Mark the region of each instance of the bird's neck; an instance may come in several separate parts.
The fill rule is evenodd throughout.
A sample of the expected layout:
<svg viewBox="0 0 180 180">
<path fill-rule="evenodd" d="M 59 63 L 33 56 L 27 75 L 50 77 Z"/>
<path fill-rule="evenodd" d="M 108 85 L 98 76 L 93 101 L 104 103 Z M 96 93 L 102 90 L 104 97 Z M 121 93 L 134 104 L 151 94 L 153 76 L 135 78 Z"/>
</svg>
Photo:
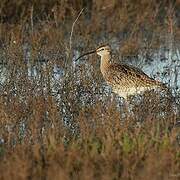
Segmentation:
<svg viewBox="0 0 180 180">
<path fill-rule="evenodd" d="M 110 54 L 106 54 L 102 56 L 101 57 L 101 61 L 100 68 L 103 75 L 109 66 L 110 64 L 111 55 Z"/>
</svg>

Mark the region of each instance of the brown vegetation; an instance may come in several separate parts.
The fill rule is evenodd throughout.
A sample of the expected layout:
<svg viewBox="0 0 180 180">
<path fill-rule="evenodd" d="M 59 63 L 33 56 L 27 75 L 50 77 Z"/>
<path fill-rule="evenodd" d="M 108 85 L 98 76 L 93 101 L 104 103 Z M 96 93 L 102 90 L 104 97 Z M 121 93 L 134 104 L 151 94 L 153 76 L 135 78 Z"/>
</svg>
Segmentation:
<svg viewBox="0 0 180 180">
<path fill-rule="evenodd" d="M 13 0 L 1 0 L 0 5 L 0 115 L 0 179 L 139 179 L 179 179 L 180 153 L 179 149 L 180 141 L 178 122 L 180 115 L 180 90 L 178 86 L 172 89 L 175 100 L 165 97 L 158 93 L 148 93 L 141 97 L 130 98 L 130 112 L 129 116 L 124 112 L 124 108 L 118 97 L 110 93 L 105 87 L 95 55 L 90 56 L 86 62 L 82 61 L 75 65 L 72 61 L 77 52 L 83 52 L 104 43 L 115 44 L 122 60 L 128 60 L 136 57 L 140 54 L 147 58 L 147 62 L 151 61 L 152 54 L 162 48 L 167 49 L 175 53 L 178 48 L 180 34 L 178 14 L 178 1 L 155 1 L 143 0 L 137 1 L 133 0 L 93 1 L 76 0 L 70 1 L 43 0 L 39 1 Z M 85 10 L 75 25 L 72 40 L 72 49 L 70 49 L 70 36 L 72 24 L 83 6 Z M 162 79 L 170 74 L 171 68 L 169 66 L 166 73 L 162 75 Z M 175 79 L 176 83 L 179 76 Z"/>
</svg>

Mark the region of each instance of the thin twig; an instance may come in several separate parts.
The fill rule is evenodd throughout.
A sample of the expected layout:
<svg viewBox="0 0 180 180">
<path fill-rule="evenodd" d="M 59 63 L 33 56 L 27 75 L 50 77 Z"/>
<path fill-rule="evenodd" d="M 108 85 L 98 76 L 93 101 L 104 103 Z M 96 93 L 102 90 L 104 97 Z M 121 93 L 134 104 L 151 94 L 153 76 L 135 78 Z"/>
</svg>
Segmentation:
<svg viewBox="0 0 180 180">
<path fill-rule="evenodd" d="M 30 19 L 31 23 L 31 27 L 32 33 L 34 29 L 33 26 L 34 26 L 33 19 L 34 7 L 32 5 L 31 10 Z"/>
<path fill-rule="evenodd" d="M 73 22 L 71 30 L 70 38 L 69 47 L 69 48 L 71 52 L 72 44 L 72 39 L 74 28 L 75 25 L 77 21 L 82 13 L 84 9 L 85 8 L 82 8 L 74 22 Z"/>
</svg>

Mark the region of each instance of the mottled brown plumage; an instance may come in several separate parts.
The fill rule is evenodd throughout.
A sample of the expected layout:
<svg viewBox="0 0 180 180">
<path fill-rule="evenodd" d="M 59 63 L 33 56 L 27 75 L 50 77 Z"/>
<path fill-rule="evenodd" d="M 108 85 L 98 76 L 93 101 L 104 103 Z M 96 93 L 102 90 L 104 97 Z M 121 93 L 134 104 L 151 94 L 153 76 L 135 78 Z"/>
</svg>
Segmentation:
<svg viewBox="0 0 180 180">
<path fill-rule="evenodd" d="M 141 70 L 135 67 L 125 64 L 117 64 L 113 63 L 113 64 L 110 62 L 111 58 L 111 48 L 107 45 L 98 48 L 94 51 L 90 51 L 93 53 L 96 52 L 100 57 L 101 55 L 101 60 L 100 69 L 103 76 L 106 82 L 112 87 L 113 91 L 119 95 L 120 96 L 126 98 L 131 95 L 135 95 L 143 92 L 149 90 L 161 88 L 163 89 L 166 88 L 162 83 L 151 78 L 147 75 Z M 88 54 L 90 53 L 85 53 Z M 81 57 L 84 55 L 80 56 Z"/>
</svg>

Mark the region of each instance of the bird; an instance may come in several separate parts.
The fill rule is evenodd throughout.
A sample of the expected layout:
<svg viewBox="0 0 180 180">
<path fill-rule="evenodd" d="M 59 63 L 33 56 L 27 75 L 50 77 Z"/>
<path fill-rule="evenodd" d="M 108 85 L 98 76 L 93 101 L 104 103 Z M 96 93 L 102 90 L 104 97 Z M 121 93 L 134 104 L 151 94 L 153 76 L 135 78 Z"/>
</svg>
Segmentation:
<svg viewBox="0 0 180 180">
<path fill-rule="evenodd" d="M 101 57 L 100 64 L 100 70 L 104 79 L 107 83 L 108 85 L 112 87 L 113 92 L 127 100 L 129 96 L 133 96 L 135 95 L 144 93 L 146 91 L 161 89 L 166 89 L 166 88 L 165 84 L 150 77 L 146 74 L 140 69 L 131 65 L 125 64 L 121 62 L 122 63 L 112 63 L 112 58 L 111 53 L 112 51 L 110 46 L 108 45 L 103 45 L 93 50 L 83 54 L 76 59 L 76 61 L 85 56 L 91 54 L 95 53 Z"/>
</svg>

